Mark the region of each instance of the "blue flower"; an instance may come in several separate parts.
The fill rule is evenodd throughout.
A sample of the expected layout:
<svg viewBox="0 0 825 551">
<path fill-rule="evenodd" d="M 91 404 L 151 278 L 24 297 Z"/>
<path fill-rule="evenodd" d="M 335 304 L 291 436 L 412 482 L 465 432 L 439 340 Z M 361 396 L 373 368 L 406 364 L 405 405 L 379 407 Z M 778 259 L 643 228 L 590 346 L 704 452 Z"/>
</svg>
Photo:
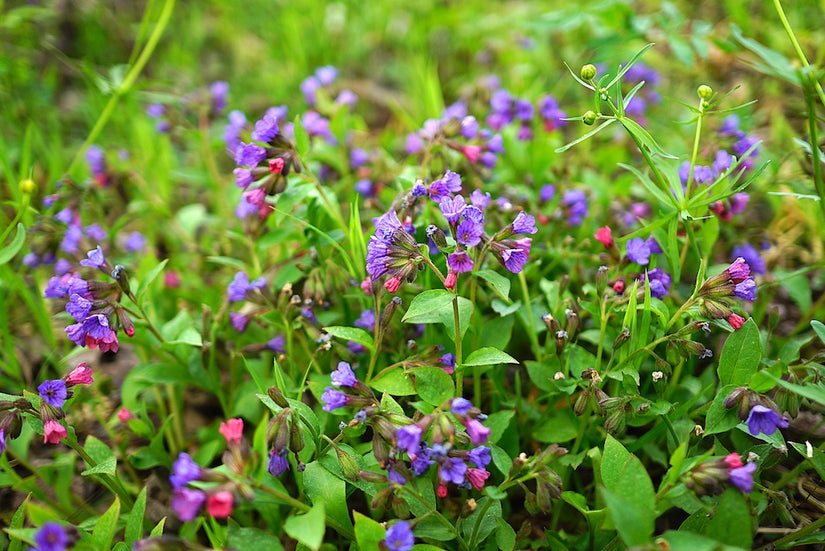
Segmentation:
<svg viewBox="0 0 825 551">
<path fill-rule="evenodd" d="M 88 259 L 82 259 L 79 264 L 87 267 L 98 268 L 102 267 L 105 263 L 105 258 L 102 250 L 100 246 L 97 246 L 97 248 L 93 250 L 87 252 Z"/>
<path fill-rule="evenodd" d="M 70 300 L 66 305 L 65 309 L 76 321 L 80 322 L 88 316 L 92 309 L 92 302 L 76 293 L 71 295 Z"/>
<path fill-rule="evenodd" d="M 535 217 L 524 212 L 525 211 L 520 211 L 511 225 L 514 233 L 534 234 L 538 231 L 535 225 Z"/>
<path fill-rule="evenodd" d="M 453 399 L 451 403 L 451 411 L 454 415 L 458 415 L 465 416 L 470 410 L 473 407 L 470 401 L 462 397 L 458 397 Z"/>
<path fill-rule="evenodd" d="M 650 248 L 643 238 L 638 237 L 629 240 L 626 244 L 627 255 L 628 259 L 641 265 L 645 265 L 649 264 L 649 258 L 651 254 Z"/>
<path fill-rule="evenodd" d="M 386 532 L 384 541 L 389 551 L 411 551 L 414 546 L 414 535 L 410 527 L 408 522 L 401 520 L 393 524 Z"/>
<path fill-rule="evenodd" d="M 279 134 L 279 129 L 276 116 L 268 111 L 261 120 L 256 121 L 255 125 L 255 129 L 251 134 L 251 139 L 256 141 L 265 142 L 269 142 Z"/>
<path fill-rule="evenodd" d="M 234 277 L 233 281 L 228 285 L 227 290 L 229 301 L 240 301 L 245 300 L 247 293 L 256 289 L 260 289 L 264 287 L 266 283 L 265 278 L 262 276 L 251 282 L 248 281 L 247 274 L 244 272 L 238 272 Z"/>
<path fill-rule="evenodd" d="M 746 422 L 750 433 L 755 436 L 761 432 L 767 435 L 771 435 L 775 433 L 777 428 L 788 428 L 788 420 L 779 416 L 776 412 L 762 405 L 755 405 L 751 410 Z"/>
<path fill-rule="evenodd" d="M 59 524 L 55 522 L 46 522 L 35 534 L 33 538 L 38 551 L 63 551 L 68 548 L 69 542 L 68 536 L 64 528 Z"/>
<path fill-rule="evenodd" d="M 456 241 L 469 247 L 473 247 L 479 245 L 481 242 L 481 237 L 484 232 L 483 224 L 474 222 L 470 220 L 465 220 L 459 224 L 456 231 Z M 467 207 L 471 209 L 476 207 Z"/>
<path fill-rule="evenodd" d="M 289 451 L 285 448 L 279 452 L 274 449 L 271 451 L 268 463 L 267 470 L 271 475 L 276 477 L 289 469 L 290 465 L 286 457 L 288 452 Z"/>
<path fill-rule="evenodd" d="M 333 386 L 342 386 L 351 387 L 356 385 L 358 381 L 349 363 L 342 361 L 339 362 L 336 371 L 332 372 L 331 379 Z"/>
<path fill-rule="evenodd" d="M 764 261 L 756 249 L 748 243 L 734 246 L 731 257 L 735 259 L 741 257 L 750 267 L 751 271 L 758 274 L 765 274 L 766 270 L 765 263 Z"/>
<path fill-rule="evenodd" d="M 176 460 L 173 464 L 173 471 L 169 478 L 174 489 L 179 489 L 185 486 L 190 482 L 198 480 L 201 475 L 201 468 L 187 453 L 181 452 Z"/>
<path fill-rule="evenodd" d="M 484 446 L 479 446 L 469 451 L 468 460 L 481 469 L 484 469 L 491 461 L 491 448 Z"/>
<path fill-rule="evenodd" d="M 324 411 L 331 412 L 339 408 L 347 405 L 347 395 L 331 387 L 326 387 L 321 399 L 324 403 L 322 408 Z"/>
<path fill-rule="evenodd" d="M 39 385 L 38 390 L 39 394 L 44 401 L 51 406 L 57 408 L 61 408 L 64 404 L 68 394 L 66 384 L 61 378 L 57 380 L 49 380 L 44 382 Z"/>
<path fill-rule="evenodd" d="M 746 493 L 750 493 L 754 485 L 752 476 L 756 469 L 756 463 L 749 463 L 742 467 L 731 469 L 729 473 L 731 483 L 743 492 Z"/>
<path fill-rule="evenodd" d="M 457 485 L 464 483 L 464 477 L 467 471 L 467 465 L 459 458 L 449 458 L 441 464 L 441 467 L 439 474 L 440 478 L 445 482 L 452 482 Z"/>
</svg>

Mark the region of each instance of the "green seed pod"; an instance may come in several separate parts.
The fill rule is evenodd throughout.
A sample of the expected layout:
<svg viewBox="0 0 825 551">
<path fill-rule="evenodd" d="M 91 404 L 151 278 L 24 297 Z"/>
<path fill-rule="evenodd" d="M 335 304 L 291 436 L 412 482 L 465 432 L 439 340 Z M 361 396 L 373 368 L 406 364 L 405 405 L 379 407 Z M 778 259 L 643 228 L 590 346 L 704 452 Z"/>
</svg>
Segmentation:
<svg viewBox="0 0 825 551">
<path fill-rule="evenodd" d="M 596 113 L 590 110 L 585 112 L 582 119 L 584 123 L 589 126 L 594 124 L 598 117 Z"/>
<path fill-rule="evenodd" d="M 713 92 L 712 88 L 710 86 L 703 84 L 698 87 L 697 92 L 698 95 L 701 99 L 706 100 L 712 96 Z"/>
<path fill-rule="evenodd" d="M 360 472 L 360 468 L 356 460 L 337 446 L 334 446 L 338 462 L 345 476 L 351 480 L 356 480 L 359 476 Z"/>
<path fill-rule="evenodd" d="M 597 68 L 592 64 L 587 64 L 582 67 L 580 72 L 580 76 L 582 80 L 589 81 L 596 77 L 597 72 Z"/>
<path fill-rule="evenodd" d="M 34 181 L 30 179 L 25 179 L 20 181 L 19 185 L 19 189 L 21 193 L 28 195 L 33 193 L 36 189 L 36 185 Z"/>
</svg>

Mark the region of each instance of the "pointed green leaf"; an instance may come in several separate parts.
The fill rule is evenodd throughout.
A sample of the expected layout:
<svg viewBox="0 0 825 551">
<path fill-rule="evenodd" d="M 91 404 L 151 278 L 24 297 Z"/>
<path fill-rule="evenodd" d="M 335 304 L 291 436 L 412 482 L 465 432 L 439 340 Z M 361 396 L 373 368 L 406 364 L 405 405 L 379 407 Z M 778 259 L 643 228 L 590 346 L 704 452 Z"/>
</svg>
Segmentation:
<svg viewBox="0 0 825 551">
<path fill-rule="evenodd" d="M 363 329 L 359 328 L 342 326 L 331 326 L 323 328 L 327 333 L 335 337 L 361 344 L 371 350 L 373 349 L 373 337 Z"/>
<path fill-rule="evenodd" d="M 26 231 L 24 225 L 21 223 L 17 223 L 16 232 L 15 236 L 9 244 L 0 251 L 0 265 L 4 264 L 11 260 L 19 251 L 25 240 Z"/>
<path fill-rule="evenodd" d="M 420 367 L 411 371 L 415 376 L 415 389 L 422 399 L 434 406 L 438 406 L 453 396 L 454 385 L 451 377 L 442 369 L 438 367 Z"/>
<path fill-rule="evenodd" d="M 442 289 L 443 290 L 433 290 L 425 291 L 419 294 L 413 299 L 402 320 L 408 323 L 420 323 L 414 318 L 420 318 L 432 313 L 450 304 L 455 296 L 454 294 Z"/>
<path fill-rule="evenodd" d="M 144 486 L 137 498 L 128 518 L 125 531 L 125 540 L 130 548 L 137 541 L 142 538 L 144 517 L 146 505 L 147 490 Z"/>
<path fill-rule="evenodd" d="M 110 549 L 119 518 L 121 505 L 118 497 L 116 497 L 113 503 L 110 507 L 98 520 L 92 534 L 92 541 L 97 549 Z"/>
<path fill-rule="evenodd" d="M 303 157 L 308 152 L 310 143 L 308 135 L 302 124 L 300 115 L 296 115 L 294 119 L 294 134 L 296 142 L 296 148 L 300 156 Z"/>
<path fill-rule="evenodd" d="M 492 347 L 482 347 L 472 352 L 463 363 L 464 366 L 476 366 L 495 365 L 504 363 L 511 364 L 519 364 L 517 360 L 508 354 L 502 351 Z"/>
<path fill-rule="evenodd" d="M 758 327 L 751 317 L 742 327 L 729 335 L 724 345 L 717 370 L 721 386 L 731 384 L 737 386 L 747 385 L 753 375 L 757 372 L 762 355 L 761 344 Z"/>
<path fill-rule="evenodd" d="M 325 506 L 324 501 L 319 500 L 308 512 L 302 515 L 295 515 L 288 518 L 284 524 L 284 529 L 286 533 L 296 540 L 305 545 L 314 551 L 318 551 L 323 541 L 325 530 Z"/>
</svg>

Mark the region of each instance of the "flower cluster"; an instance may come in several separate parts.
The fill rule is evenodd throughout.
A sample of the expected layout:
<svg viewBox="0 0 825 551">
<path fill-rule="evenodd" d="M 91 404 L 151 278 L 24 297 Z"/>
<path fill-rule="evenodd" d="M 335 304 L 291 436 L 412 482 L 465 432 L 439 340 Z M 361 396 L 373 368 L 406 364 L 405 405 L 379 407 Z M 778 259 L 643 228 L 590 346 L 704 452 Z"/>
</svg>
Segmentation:
<svg viewBox="0 0 825 551">
<path fill-rule="evenodd" d="M 514 97 L 507 89 L 499 88 L 493 92 L 490 101 L 491 112 L 486 119 L 487 124 L 496 131 L 514 122 L 519 125 L 518 140 L 530 140 L 533 136 L 532 122 L 536 119 L 536 112 L 546 132 L 550 132 L 567 124 L 567 114 L 559 108 L 558 103 L 552 95 L 545 95 L 538 100 L 536 107 L 530 101 Z"/>
<path fill-rule="evenodd" d="M 206 490 L 189 487 L 189 484 L 200 481 L 220 480 L 223 476 L 211 470 L 200 467 L 188 454 L 181 452 L 174 463 L 169 479 L 173 489 L 171 507 L 182 521 L 190 521 L 195 519 L 205 504 L 207 514 L 215 518 L 226 518 L 231 514 L 234 502 L 233 494 L 225 484 Z"/>
<path fill-rule="evenodd" d="M 78 539 L 78 533 L 76 528 L 72 526 L 65 526 L 53 521 L 50 521 L 43 524 L 34 534 L 33 538 L 35 545 L 34 549 L 37 551 L 64 551 L 72 548 Z"/>
<path fill-rule="evenodd" d="M 789 424 L 788 419 L 783 416 L 775 402 L 766 396 L 743 387 L 737 387 L 728 395 L 722 404 L 728 409 L 737 408 L 737 415 L 739 419 L 746 422 L 750 433 L 755 436 L 761 433 L 768 435 L 774 434 L 778 428 L 787 428 Z"/>
<path fill-rule="evenodd" d="M 757 288 L 754 277 L 750 275 L 750 267 L 743 257 L 738 257 L 729 267 L 720 274 L 707 279 L 699 290 L 698 296 L 703 300 L 699 311 L 703 316 L 713 319 L 726 319 L 734 329 L 738 329 L 744 324 L 745 319 L 732 312 L 730 308 L 730 297 L 736 297 L 750 301 L 756 300 Z"/>
<path fill-rule="evenodd" d="M 69 272 L 61 276 L 55 276 L 51 278 L 44 292 L 46 298 L 68 298 L 65 309 L 74 319 L 76 323 L 68 325 L 65 329 L 68 338 L 78 346 L 85 346 L 93 349 L 100 347 L 101 351 L 117 352 L 119 345 L 116 330 L 121 327 L 128 336 L 133 336 L 135 331 L 133 323 L 128 313 L 120 304 L 121 295 L 125 294 L 135 301 L 130 289 L 127 272 L 123 266 L 118 265 L 113 268 L 108 263 L 100 246 L 87 253 L 87 259 L 79 261 L 82 266 L 98 269 L 113 278 L 115 282 L 103 282 L 83 279 L 76 273 Z"/>
<path fill-rule="evenodd" d="M 746 494 L 753 490 L 753 475 L 757 467 L 755 463 L 743 464 L 738 453 L 732 453 L 725 457 L 714 459 L 700 464 L 691 471 L 685 481 L 685 485 L 696 492 L 698 496 L 722 494 L 726 483 L 730 483 Z"/>
</svg>

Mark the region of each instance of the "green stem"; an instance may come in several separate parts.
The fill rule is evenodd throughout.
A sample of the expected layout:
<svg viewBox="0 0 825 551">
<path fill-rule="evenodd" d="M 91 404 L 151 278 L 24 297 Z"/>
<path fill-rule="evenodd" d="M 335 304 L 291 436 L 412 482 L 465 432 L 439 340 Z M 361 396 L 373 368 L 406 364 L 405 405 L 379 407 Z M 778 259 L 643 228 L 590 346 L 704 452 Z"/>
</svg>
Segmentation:
<svg viewBox="0 0 825 551">
<path fill-rule="evenodd" d="M 803 51 L 792 30 L 782 7 L 780 0 L 774 0 L 774 6 L 782 23 L 783 27 L 788 35 L 796 54 L 802 63 L 804 68 L 810 65 Z M 825 105 L 825 92 L 818 81 L 814 83 L 818 96 L 824 107 Z"/>
<path fill-rule="evenodd" d="M 528 331 L 531 344 L 533 350 L 537 361 L 541 361 L 542 357 L 542 350 L 539 344 L 534 319 L 526 278 L 523 269 L 518 275 L 525 303 L 528 320 Z"/>
<path fill-rule="evenodd" d="M 379 309 L 380 303 L 378 293 L 373 293 L 373 305 L 375 314 L 374 335 L 374 346 L 371 352 L 370 361 L 365 381 L 368 383 L 372 380 L 372 376 L 375 368 L 379 352 L 381 338 L 380 325 L 380 313 Z"/>
<path fill-rule="evenodd" d="M 307 175 L 315 187 L 323 201 L 328 211 L 345 235 L 348 235 L 348 228 L 342 217 L 340 212 L 334 208 L 322 185 L 319 180 L 314 174 L 302 157 L 301 162 Z"/>
<path fill-rule="evenodd" d="M 696 298 L 694 293 L 679 309 L 670 320 L 665 328 L 665 332 L 676 322 L 683 313 L 695 303 Z"/>
<path fill-rule="evenodd" d="M 455 397 L 463 397 L 463 379 L 464 371 L 462 349 L 462 339 L 460 323 L 459 306 L 458 300 L 459 296 L 457 292 L 452 301 L 453 313 L 455 329 L 455 341 L 456 359 L 455 380 L 456 388 Z"/>
<path fill-rule="evenodd" d="M 312 507 L 290 496 L 275 489 L 258 482 L 254 482 L 253 486 L 257 489 L 274 497 L 280 501 L 304 512 L 309 511 Z M 354 538 L 353 532 L 334 519 L 326 515 L 326 524 L 332 528 L 350 539 Z"/>
<path fill-rule="evenodd" d="M 808 108 L 808 123 L 809 127 L 810 143 L 812 151 L 812 156 L 815 188 L 820 199 L 818 202 L 823 215 L 823 220 L 825 220 L 825 183 L 823 180 L 821 154 L 819 147 L 817 125 L 814 101 L 809 89 L 805 88 L 805 95 Z"/>
<path fill-rule="evenodd" d="M 691 223 L 693 220 L 684 220 L 685 227 L 688 237 L 688 239 L 693 246 L 698 260 L 701 262 L 703 258 Z"/>
<path fill-rule="evenodd" d="M 145 65 L 151 56 L 166 27 L 174 9 L 175 0 L 166 0 L 158 20 L 153 31 L 140 55 L 132 66 L 118 89 L 113 93 L 100 116 L 81 147 L 75 156 L 66 172 L 70 175 L 82 158 L 85 151 L 97 138 L 113 112 L 121 96 L 130 90 Z"/>
<path fill-rule="evenodd" d="M 794 541 L 825 526 L 825 514 L 810 524 L 775 541 L 760 547 L 758 551 L 763 551 L 769 549 L 774 549 L 781 548 L 785 545 Z"/>
<path fill-rule="evenodd" d="M 98 474 L 97 477 L 107 488 L 119 497 L 121 501 L 127 508 L 131 509 L 134 504 L 132 499 L 127 492 L 118 478 L 107 474 Z M 98 465 L 85 451 L 79 444 L 75 438 L 67 436 L 62 440 L 82 458 L 91 469 Z"/>
<path fill-rule="evenodd" d="M 682 209 L 686 209 L 689 203 L 692 179 L 699 147 L 704 114 L 703 99 L 700 99 L 699 106 L 699 114 L 695 131 L 689 174 L 687 180 L 684 200 Z"/>
</svg>

